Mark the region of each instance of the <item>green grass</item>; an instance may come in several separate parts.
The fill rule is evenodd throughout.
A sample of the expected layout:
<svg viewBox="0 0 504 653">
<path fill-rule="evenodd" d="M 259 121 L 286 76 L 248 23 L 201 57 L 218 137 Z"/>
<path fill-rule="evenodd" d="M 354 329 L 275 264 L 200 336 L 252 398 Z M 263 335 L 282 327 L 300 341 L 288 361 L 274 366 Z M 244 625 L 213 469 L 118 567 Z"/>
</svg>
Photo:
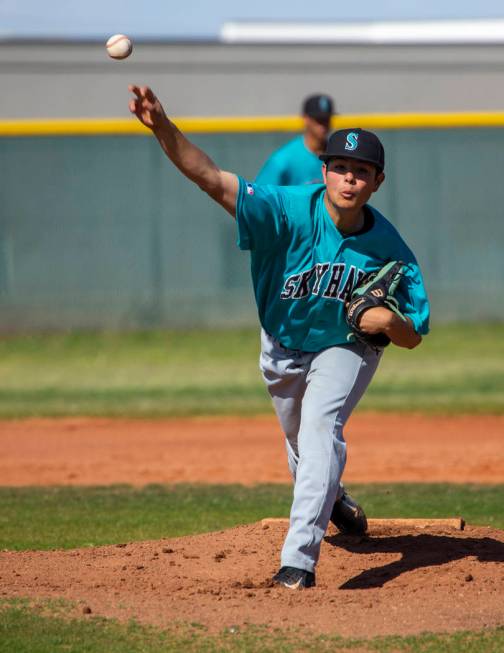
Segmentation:
<svg viewBox="0 0 504 653">
<path fill-rule="evenodd" d="M 123 486 L 101 487 L 11 488 L 0 488 L 0 548 L 13 550 L 67 548 L 179 536 L 222 529 L 256 521 L 266 516 L 288 516 L 291 499 L 291 487 L 286 485 L 230 486 L 183 485 L 167 486 L 153 485 L 142 488 Z M 504 485 L 486 486 L 435 484 L 408 484 L 386 485 L 352 485 L 352 494 L 365 506 L 368 517 L 440 517 L 463 516 L 469 523 L 504 528 Z"/>
<path fill-rule="evenodd" d="M 270 402 L 258 370 L 259 339 L 257 330 L 243 331 L 205 331 L 129 333 L 125 334 L 85 333 L 15 337 L 0 340 L 0 417 L 8 418 L 32 416 L 99 415 L 142 417 L 209 414 L 251 414 L 271 412 Z M 420 347 L 412 351 L 389 347 L 378 372 L 359 409 L 440 412 L 485 412 L 504 413 L 504 324 L 436 326 Z"/>
<path fill-rule="evenodd" d="M 129 486 L 31 488 L 0 488 L 0 549 L 38 549 L 67 548 L 171 537 L 214 531 L 256 521 L 267 515 L 282 516 L 288 513 L 292 492 L 289 486 L 262 485 L 255 488 L 237 486 L 181 485 L 171 486 L 152 485 L 142 488 L 133 488 Z"/>
<path fill-rule="evenodd" d="M 52 605 L 48 603 L 32 606 L 19 601 L 0 603 L 0 653 L 109 653 L 173 653 L 183 651 L 187 653 L 201 652 L 210 653 L 282 653 L 286 652 L 329 653 L 401 653 L 500 653 L 504 648 L 504 629 L 500 628 L 474 633 L 462 632 L 449 635 L 423 635 L 407 637 L 383 637 L 365 641 L 345 639 L 335 636 L 315 636 L 305 632 L 285 631 L 275 631 L 269 632 L 262 628 L 228 629 L 217 635 L 210 635 L 197 625 L 161 630 L 131 622 L 124 624 L 102 618 L 73 619 L 65 618 L 65 606 L 61 604 Z"/>
</svg>

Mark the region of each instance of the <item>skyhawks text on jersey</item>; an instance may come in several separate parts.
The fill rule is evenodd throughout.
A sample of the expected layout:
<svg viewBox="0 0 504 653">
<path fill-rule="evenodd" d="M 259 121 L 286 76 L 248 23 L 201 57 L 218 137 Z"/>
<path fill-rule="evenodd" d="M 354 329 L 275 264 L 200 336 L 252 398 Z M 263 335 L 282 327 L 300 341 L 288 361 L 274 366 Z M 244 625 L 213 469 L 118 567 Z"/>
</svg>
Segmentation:
<svg viewBox="0 0 504 653">
<path fill-rule="evenodd" d="M 365 272 L 357 269 L 354 265 L 347 266 L 343 263 L 317 263 L 311 268 L 301 273 L 290 275 L 285 282 L 280 296 L 282 300 L 293 299 L 301 299 L 313 295 L 321 295 L 325 298 L 333 299 L 344 302 L 348 301 L 354 287 L 360 284 Z"/>
</svg>

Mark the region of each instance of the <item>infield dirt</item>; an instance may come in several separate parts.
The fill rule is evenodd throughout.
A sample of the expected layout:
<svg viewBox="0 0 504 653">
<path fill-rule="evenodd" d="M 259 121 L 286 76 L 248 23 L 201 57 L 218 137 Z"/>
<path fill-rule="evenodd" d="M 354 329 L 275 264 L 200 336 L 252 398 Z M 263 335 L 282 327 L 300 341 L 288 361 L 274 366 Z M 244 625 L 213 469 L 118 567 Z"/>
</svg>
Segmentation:
<svg viewBox="0 0 504 653">
<path fill-rule="evenodd" d="M 282 436 L 275 417 L 233 418 L 206 417 L 202 418 L 145 421 L 117 419 L 38 419 L 0 422 L 0 485 L 11 486 L 38 485 L 102 485 L 116 483 L 132 484 L 194 482 L 255 484 L 260 483 L 290 482 Z M 352 416 L 345 431 L 348 447 L 348 461 L 345 473 L 345 482 L 445 482 L 504 483 L 504 416 L 470 416 L 452 417 L 363 413 Z"/>
<path fill-rule="evenodd" d="M 504 624 L 502 601 L 504 582 L 504 531 L 469 526 L 462 532 L 431 533 L 405 530 L 352 539 L 330 531 L 323 544 L 315 588 L 297 593 L 270 586 L 270 578 L 277 569 L 279 553 L 285 533 L 285 525 L 277 524 L 265 529 L 258 523 L 223 531 L 195 536 L 66 551 L 0 552 L 0 593 L 1 597 L 62 598 L 77 602 L 75 613 L 108 616 L 165 626 L 180 621 L 201 623 L 211 632 L 249 624 L 265 624 L 271 627 L 300 627 L 315 632 L 357 637 L 480 629 Z M 3 485 L 132 483 L 206 481 L 214 483 L 288 482 L 282 439 L 274 418 L 235 419 L 204 418 L 150 422 L 117 420 L 35 420 L 1 423 L 0 481 Z M 346 481 L 409 481 L 504 482 L 503 417 L 453 418 L 366 414 L 354 416 L 346 432 L 350 450 Z"/>
</svg>

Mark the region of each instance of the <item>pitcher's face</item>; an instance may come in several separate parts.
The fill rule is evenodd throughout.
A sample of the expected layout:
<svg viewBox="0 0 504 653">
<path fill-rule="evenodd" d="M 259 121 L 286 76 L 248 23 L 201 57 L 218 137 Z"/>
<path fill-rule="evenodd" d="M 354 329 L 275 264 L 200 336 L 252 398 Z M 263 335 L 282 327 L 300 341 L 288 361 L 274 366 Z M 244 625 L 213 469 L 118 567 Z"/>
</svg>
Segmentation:
<svg viewBox="0 0 504 653">
<path fill-rule="evenodd" d="M 336 207 L 340 209 L 358 209 L 368 202 L 371 195 L 379 188 L 385 177 L 383 172 L 378 172 L 374 165 L 357 159 L 347 158 L 332 158 L 323 167 L 323 175 L 329 201 Z"/>
</svg>

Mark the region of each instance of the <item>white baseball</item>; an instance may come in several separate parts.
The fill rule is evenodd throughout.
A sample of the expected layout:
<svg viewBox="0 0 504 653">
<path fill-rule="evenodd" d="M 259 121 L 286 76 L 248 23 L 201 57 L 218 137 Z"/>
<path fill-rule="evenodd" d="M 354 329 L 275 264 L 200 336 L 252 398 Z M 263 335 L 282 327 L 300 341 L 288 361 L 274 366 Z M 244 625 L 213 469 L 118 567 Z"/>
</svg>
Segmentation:
<svg viewBox="0 0 504 653">
<path fill-rule="evenodd" d="M 124 59 L 128 57 L 132 52 L 133 47 L 131 42 L 129 38 L 122 34 L 116 34 L 109 38 L 106 44 L 106 48 L 109 56 L 114 59 Z"/>
</svg>

